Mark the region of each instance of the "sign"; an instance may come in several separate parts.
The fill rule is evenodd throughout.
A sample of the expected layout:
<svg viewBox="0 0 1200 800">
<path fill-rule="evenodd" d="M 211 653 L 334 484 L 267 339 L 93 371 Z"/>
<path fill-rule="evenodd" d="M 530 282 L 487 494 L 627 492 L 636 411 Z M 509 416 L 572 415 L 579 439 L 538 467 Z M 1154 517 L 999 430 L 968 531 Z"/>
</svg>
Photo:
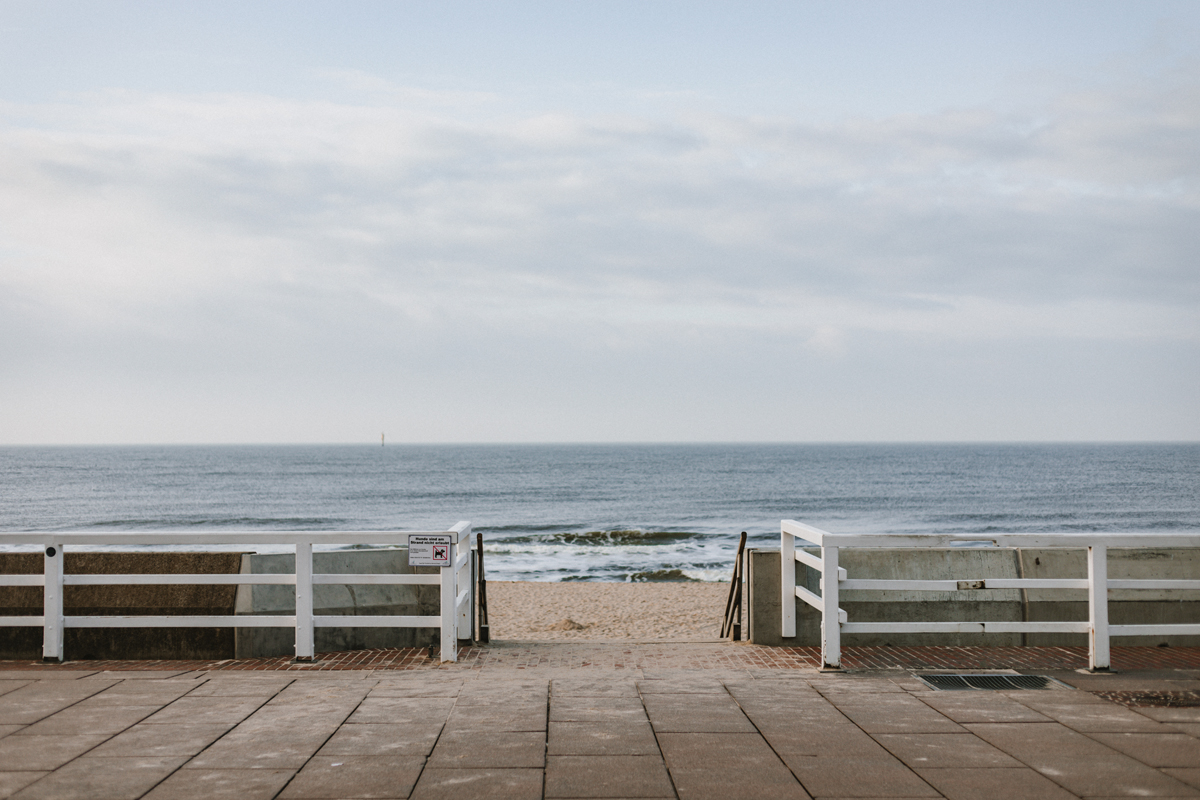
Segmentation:
<svg viewBox="0 0 1200 800">
<path fill-rule="evenodd" d="M 450 557 L 452 540 L 450 535 L 408 535 L 408 560 L 409 566 L 426 566 L 447 567 L 451 565 Z"/>
</svg>

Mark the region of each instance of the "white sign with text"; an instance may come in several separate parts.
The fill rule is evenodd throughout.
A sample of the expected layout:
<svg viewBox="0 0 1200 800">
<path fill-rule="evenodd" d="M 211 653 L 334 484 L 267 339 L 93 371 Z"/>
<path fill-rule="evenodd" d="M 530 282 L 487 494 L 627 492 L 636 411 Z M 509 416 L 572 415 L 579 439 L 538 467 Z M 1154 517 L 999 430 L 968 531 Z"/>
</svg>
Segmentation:
<svg viewBox="0 0 1200 800">
<path fill-rule="evenodd" d="M 413 566 L 426 566 L 447 567 L 451 565 L 450 556 L 452 541 L 451 535 L 409 535 L 408 540 L 408 565 Z"/>
</svg>

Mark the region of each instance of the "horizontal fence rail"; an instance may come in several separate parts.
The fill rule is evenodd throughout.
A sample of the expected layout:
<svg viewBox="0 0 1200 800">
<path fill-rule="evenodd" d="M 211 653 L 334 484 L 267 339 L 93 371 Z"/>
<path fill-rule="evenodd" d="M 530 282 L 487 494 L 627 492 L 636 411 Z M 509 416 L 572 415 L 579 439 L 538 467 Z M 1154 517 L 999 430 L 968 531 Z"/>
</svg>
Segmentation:
<svg viewBox="0 0 1200 800">
<path fill-rule="evenodd" d="M 456 661 L 458 640 L 472 638 L 473 583 L 470 573 L 470 522 L 461 522 L 445 531 L 328 531 L 207 532 L 203 533 L 151 532 L 64 533 L 52 532 L 0 533 L 0 545 L 41 547 L 44 558 L 43 574 L 25 575 L 0 574 L 0 586 L 44 587 L 44 615 L 0 617 L 0 627 L 43 627 L 43 658 L 62 661 L 65 628 L 220 627 L 294 627 L 296 659 L 313 660 L 315 627 L 389 627 L 440 628 L 441 660 Z M 93 585 L 295 585 L 295 615 L 66 616 L 64 612 L 64 587 Z M 296 554 L 293 574 L 65 574 L 64 547 L 181 546 L 289 546 Z M 439 568 L 439 574 L 313 573 L 313 546 L 363 545 L 404 546 L 413 535 L 450 537 L 449 565 Z M 440 585 L 439 615 L 315 615 L 313 604 L 313 585 Z"/>
<path fill-rule="evenodd" d="M 1089 633 L 1089 665 L 1094 672 L 1110 669 L 1110 636 L 1200 635 L 1200 624 L 1110 625 L 1108 621 L 1108 592 L 1112 590 L 1200 590 L 1200 579 L 1108 579 L 1108 548 L 1200 548 L 1200 534 L 1144 534 L 1070 533 L 1006 534 L 994 536 L 931 534 L 833 534 L 793 520 L 781 521 L 782 637 L 796 637 L 796 598 L 821 612 L 821 647 L 823 668 L 840 669 L 841 633 Z M 987 543 L 1000 547 L 1079 549 L 1087 550 L 1088 577 L 1084 579 L 1004 579 L 902 580 L 852 579 L 838 564 L 840 548 L 940 548 L 966 543 Z M 1089 619 L 1085 621 L 993 622 L 851 622 L 839 603 L 840 591 L 959 591 L 984 589 L 1082 589 L 1088 592 Z M 818 572 L 820 595 L 796 583 L 797 562 Z M 814 545 L 820 549 L 820 555 L 807 552 L 801 547 Z"/>
</svg>

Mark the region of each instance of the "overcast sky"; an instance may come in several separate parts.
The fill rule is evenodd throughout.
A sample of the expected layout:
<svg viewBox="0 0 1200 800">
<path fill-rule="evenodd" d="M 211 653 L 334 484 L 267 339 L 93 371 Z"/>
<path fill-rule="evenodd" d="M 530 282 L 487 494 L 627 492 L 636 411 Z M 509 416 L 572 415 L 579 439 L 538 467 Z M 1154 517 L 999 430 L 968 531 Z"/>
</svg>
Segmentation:
<svg viewBox="0 0 1200 800">
<path fill-rule="evenodd" d="M 390 442 L 1200 440 L 1200 2 L 606 2 L 432 3 L 76 2 L 0 0 L 0 443 L 377 442 L 382 431 Z"/>
</svg>

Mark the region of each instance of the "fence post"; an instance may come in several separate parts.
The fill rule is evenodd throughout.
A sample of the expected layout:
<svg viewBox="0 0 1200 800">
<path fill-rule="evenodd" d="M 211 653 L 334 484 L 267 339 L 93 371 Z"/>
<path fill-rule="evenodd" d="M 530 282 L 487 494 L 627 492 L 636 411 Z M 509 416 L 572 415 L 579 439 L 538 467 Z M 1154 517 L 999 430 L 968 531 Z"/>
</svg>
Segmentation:
<svg viewBox="0 0 1200 800">
<path fill-rule="evenodd" d="M 822 669 L 840 670 L 840 636 L 838 548 L 822 546 L 822 576 L 821 581 L 822 621 L 821 625 L 822 637 Z"/>
<path fill-rule="evenodd" d="M 470 546 L 468 533 L 464 541 L 460 533 L 460 545 L 455 547 L 455 560 L 461 559 L 461 552 L 466 552 L 467 560 L 460 568 L 456 566 L 455 597 L 457 625 L 455 637 L 459 640 L 472 640 L 474 635 L 472 612 L 474 603 L 473 594 L 474 583 L 473 579 L 474 563 Z M 460 606 L 457 599 L 464 591 L 468 593 L 467 602 Z M 466 572 L 466 579 L 462 577 Z"/>
<path fill-rule="evenodd" d="M 1107 545 L 1093 545 L 1088 547 L 1089 612 L 1090 631 L 1089 666 L 1092 671 L 1107 671 L 1110 667 L 1110 646 L 1108 625 L 1107 556 Z"/>
<path fill-rule="evenodd" d="M 796 577 L 795 540 L 794 536 L 786 531 L 782 531 L 780 561 L 781 568 L 782 638 L 794 638 L 796 634 Z"/>
<path fill-rule="evenodd" d="M 458 544 L 451 542 L 448 566 L 440 567 L 441 615 L 440 640 L 441 653 L 440 658 L 441 662 L 456 662 L 457 650 L 457 615 L 456 610 L 457 588 L 457 568 L 455 564 L 458 548 Z"/>
<path fill-rule="evenodd" d="M 298 661 L 313 661 L 315 650 L 314 644 L 313 591 L 312 576 L 313 570 L 312 543 L 296 543 L 295 550 L 295 573 L 296 627 L 295 656 Z"/>
<path fill-rule="evenodd" d="M 44 624 L 43 660 L 63 661 L 64 656 L 64 584 L 63 579 L 65 555 L 61 544 L 53 544 L 46 547 L 44 558 Z"/>
</svg>

